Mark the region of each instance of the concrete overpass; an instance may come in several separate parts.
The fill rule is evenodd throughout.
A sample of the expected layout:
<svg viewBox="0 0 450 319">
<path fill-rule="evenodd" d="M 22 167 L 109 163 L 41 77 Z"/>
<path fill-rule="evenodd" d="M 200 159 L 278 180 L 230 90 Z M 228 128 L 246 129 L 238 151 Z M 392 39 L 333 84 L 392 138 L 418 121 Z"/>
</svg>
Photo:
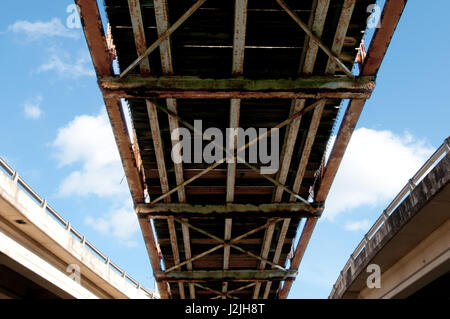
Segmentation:
<svg viewBox="0 0 450 319">
<path fill-rule="evenodd" d="M 112 262 L 64 219 L 42 198 L 0 157 L 0 298 L 31 298 L 35 299 L 48 298 L 79 298 L 86 299 L 135 298 L 146 299 L 157 297 L 147 290 Z"/>
<path fill-rule="evenodd" d="M 450 137 L 444 143 L 432 156 L 395 198 L 372 227 L 351 256 L 340 275 L 329 297 L 333 299 L 348 298 L 376 299 L 407 298 L 450 298 L 450 144 Z M 373 265 L 379 265 L 379 285 L 373 285 L 373 279 L 377 271 Z"/>
</svg>

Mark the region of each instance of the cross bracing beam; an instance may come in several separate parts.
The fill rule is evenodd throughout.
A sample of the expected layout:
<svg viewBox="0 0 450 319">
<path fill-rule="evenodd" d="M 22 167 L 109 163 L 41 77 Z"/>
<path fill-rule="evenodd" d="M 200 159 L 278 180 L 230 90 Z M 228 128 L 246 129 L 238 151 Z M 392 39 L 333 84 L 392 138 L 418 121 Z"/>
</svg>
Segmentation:
<svg viewBox="0 0 450 319">
<path fill-rule="evenodd" d="M 345 99 L 349 98 L 364 99 L 369 98 L 375 86 L 375 78 L 370 76 L 354 78 L 354 79 L 344 76 L 316 76 L 282 79 L 266 79 L 226 78 L 222 79 L 202 78 L 191 76 L 179 76 L 145 77 L 138 75 L 131 75 L 124 80 L 117 77 L 104 77 L 99 80 L 99 84 L 106 96 L 133 98 L 149 98 L 153 99 L 160 98 L 205 99 L 235 99 L 258 98 L 304 99 L 308 98 L 317 99 L 323 98 L 336 99 Z"/>
<path fill-rule="evenodd" d="M 279 188 L 289 193 L 293 197 L 307 203 L 307 201 L 299 196 L 298 193 L 294 193 L 286 186 L 275 179 L 271 177 L 267 174 L 262 174 L 260 169 L 251 164 L 247 162 L 240 156 L 234 155 L 234 151 L 236 150 L 236 142 L 233 150 L 224 147 L 219 143 L 213 139 L 209 136 L 203 137 L 214 145 L 221 149 L 230 155 L 233 159 L 233 163 L 236 164 L 236 158 L 238 158 L 240 162 L 249 168 L 249 169 L 258 174 L 258 176 L 262 177 L 268 180 L 274 184 Z M 166 113 L 171 117 L 179 121 L 196 134 L 203 135 L 203 133 L 198 131 L 195 127 L 183 119 L 172 111 L 156 103 L 157 108 Z M 232 197 L 229 195 L 232 193 L 234 199 L 234 194 L 237 190 L 233 183 L 228 183 L 230 179 L 230 168 L 227 174 L 227 185 L 226 190 L 227 202 L 232 202 Z M 303 109 L 298 113 L 302 112 L 306 113 L 308 111 L 312 109 L 317 105 L 322 104 L 322 102 L 317 102 Z M 230 223 L 226 220 L 226 234 L 231 231 L 231 227 Z M 245 190 L 254 189 L 256 188 L 243 187 Z M 230 190 L 229 184 L 233 185 L 231 193 Z M 180 181 L 177 185 L 182 185 L 184 181 Z M 210 190 L 214 189 L 214 187 L 206 187 Z M 230 126 L 233 127 L 237 127 L 237 123 L 236 126 Z M 235 165 L 233 170 L 235 172 Z M 184 186 L 179 186 L 182 187 L 184 190 Z"/>
<path fill-rule="evenodd" d="M 162 272 L 162 271 L 155 273 L 155 279 L 172 282 L 178 282 L 182 281 L 187 282 L 222 281 L 237 282 L 245 281 L 249 282 L 274 281 L 293 279 L 297 276 L 297 271 L 266 270 L 265 270 L 197 270 L 193 271 L 174 271 L 167 273 Z"/>
<path fill-rule="evenodd" d="M 321 211 L 324 207 L 316 207 L 300 202 L 296 202 L 294 203 L 279 203 L 261 204 L 257 205 L 253 204 L 241 204 L 229 203 L 221 205 L 206 205 L 182 203 L 163 203 L 151 205 L 150 204 L 142 203 L 136 205 L 136 210 L 140 216 L 157 216 L 166 214 L 170 214 L 176 216 L 191 216 L 191 214 L 198 214 L 202 216 L 219 215 L 227 216 L 230 214 L 235 214 L 245 216 L 250 213 L 254 213 L 260 216 L 265 216 L 272 213 L 276 214 L 284 212 L 287 214 L 292 214 L 292 217 L 297 217 L 296 213 L 306 213 L 313 217 L 313 214 Z"/>
<path fill-rule="evenodd" d="M 346 75 L 350 77 L 355 77 L 352 73 L 340 60 L 322 41 L 315 33 L 311 31 L 309 27 L 299 18 L 297 14 L 290 9 L 283 0 L 276 0 L 281 7 L 285 10 L 298 25 L 302 28 L 312 41 L 314 41 L 329 57 L 337 65 L 343 70 Z"/>
<path fill-rule="evenodd" d="M 206 168 L 194 176 L 173 188 L 169 191 L 154 199 L 149 203 L 152 205 L 162 200 L 171 194 L 175 192 L 180 188 L 185 186 L 191 183 L 205 174 L 213 170 L 227 160 L 227 157 L 225 157 L 220 160 Z M 286 126 L 297 118 L 312 110 L 322 102 L 320 100 L 304 108 L 300 111 L 293 114 L 287 119 L 275 126 L 274 129 L 279 129 Z M 273 130 L 270 130 L 260 135 L 238 149 L 237 148 L 237 153 L 231 156 L 234 160 L 237 156 L 236 154 L 238 154 L 260 140 L 264 138 L 268 138 L 272 134 Z M 308 202 L 297 194 L 296 193 L 296 198 L 302 201 L 307 204 L 309 204 Z M 264 177 L 268 178 L 267 176 Z"/>
</svg>

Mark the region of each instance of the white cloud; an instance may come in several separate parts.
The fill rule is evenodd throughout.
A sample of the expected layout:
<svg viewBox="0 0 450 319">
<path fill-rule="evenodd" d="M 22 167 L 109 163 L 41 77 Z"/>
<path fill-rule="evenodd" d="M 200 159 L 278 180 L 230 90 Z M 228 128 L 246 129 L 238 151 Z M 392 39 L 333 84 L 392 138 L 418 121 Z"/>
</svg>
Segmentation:
<svg viewBox="0 0 450 319">
<path fill-rule="evenodd" d="M 37 96 L 36 98 L 29 100 L 27 100 L 24 104 L 24 113 L 26 118 L 33 119 L 39 119 L 41 116 L 43 112 L 40 107 L 40 105 L 42 101 L 42 96 Z"/>
<path fill-rule="evenodd" d="M 361 220 L 359 221 L 355 221 L 347 222 L 345 226 L 345 229 L 349 231 L 366 231 L 370 228 L 371 224 L 372 223 L 368 220 Z"/>
<path fill-rule="evenodd" d="M 122 166 L 117 148 L 107 116 L 106 111 L 103 109 L 97 116 L 84 115 L 78 116 L 64 127 L 59 129 L 56 139 L 52 142 L 52 146 L 56 149 L 56 157 L 60 166 L 63 166 L 78 163 L 82 165 L 82 169 L 73 171 L 61 184 L 60 191 L 61 195 L 85 195 L 94 194 L 101 197 L 109 196 L 113 196 L 124 193 L 126 189 L 126 182 L 121 182 L 124 175 Z"/>
<path fill-rule="evenodd" d="M 37 73 L 52 71 L 56 72 L 63 77 L 72 78 L 72 79 L 84 76 L 95 76 L 95 73 L 89 57 L 87 53 L 79 54 L 74 63 L 71 56 L 65 52 L 57 52 L 53 49 L 51 49 L 52 52 L 48 61 L 43 64 L 37 69 Z"/>
<path fill-rule="evenodd" d="M 65 126 L 59 129 L 56 138 L 51 144 L 55 150 L 55 154 L 59 167 L 79 164 L 81 168 L 73 170 L 62 182 L 59 189 L 60 196 L 88 196 L 93 195 L 104 198 L 111 202 L 109 210 L 103 214 L 86 216 L 85 222 L 99 232 L 116 238 L 120 244 L 131 247 L 137 244 L 132 239 L 139 228 L 133 208 L 122 165 L 106 112 L 103 107 L 99 114 L 93 116 L 89 115 L 78 116 Z"/>
<path fill-rule="evenodd" d="M 408 134 L 400 136 L 388 131 L 380 131 L 364 128 L 360 128 L 355 131 L 348 147 L 341 165 L 339 169 L 327 200 L 324 216 L 332 221 L 338 214 L 366 205 L 374 205 L 386 203 L 395 196 L 432 153 L 433 149 L 422 141 L 418 141 Z"/>
<path fill-rule="evenodd" d="M 128 208 L 132 206 L 131 201 L 126 201 L 123 205 L 118 207 L 99 217 L 86 216 L 85 223 L 92 227 L 97 231 L 105 235 L 110 235 L 117 238 L 121 244 L 131 247 L 136 245 L 136 242 L 129 239 L 140 229 L 134 212 Z"/>
<path fill-rule="evenodd" d="M 19 20 L 8 26 L 8 31 L 10 31 L 19 34 L 25 34 L 27 40 L 35 40 L 40 39 L 46 37 L 55 37 L 76 38 L 80 37 L 78 33 L 65 27 L 62 23 L 58 18 L 54 18 L 49 21 L 45 22 L 40 21 L 32 22 L 24 20 Z"/>
</svg>

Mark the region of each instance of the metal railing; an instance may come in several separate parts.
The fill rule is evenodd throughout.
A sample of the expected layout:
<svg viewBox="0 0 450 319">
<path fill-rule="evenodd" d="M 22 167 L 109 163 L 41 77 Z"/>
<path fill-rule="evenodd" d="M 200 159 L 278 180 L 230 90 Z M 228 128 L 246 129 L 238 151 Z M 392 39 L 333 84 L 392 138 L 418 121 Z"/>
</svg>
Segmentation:
<svg viewBox="0 0 450 319">
<path fill-rule="evenodd" d="M 113 262 L 89 241 L 67 221 L 53 208 L 47 203 L 47 201 L 40 196 L 19 176 L 18 172 L 11 168 L 4 159 L 0 157 L 0 167 L 16 184 L 20 186 L 22 190 L 34 200 L 37 204 L 41 206 L 44 211 L 52 217 L 84 246 L 90 250 L 95 256 L 112 269 L 121 275 L 126 280 L 138 289 L 140 289 L 149 295 L 151 299 L 155 299 L 159 298 L 157 294 L 140 285 L 134 278 L 129 275 L 122 269 Z"/>
<path fill-rule="evenodd" d="M 336 287 L 340 285 L 343 277 L 343 273 L 347 271 L 351 267 L 353 267 L 354 261 L 365 248 L 368 243 L 372 238 L 384 224 L 386 220 L 390 217 L 392 213 L 403 201 L 428 173 L 446 154 L 450 153 L 450 136 L 444 142 L 433 154 L 401 190 L 383 212 L 365 235 L 353 252 L 341 272 L 338 279 L 334 285 L 330 295 L 331 296 L 335 293 Z"/>
</svg>

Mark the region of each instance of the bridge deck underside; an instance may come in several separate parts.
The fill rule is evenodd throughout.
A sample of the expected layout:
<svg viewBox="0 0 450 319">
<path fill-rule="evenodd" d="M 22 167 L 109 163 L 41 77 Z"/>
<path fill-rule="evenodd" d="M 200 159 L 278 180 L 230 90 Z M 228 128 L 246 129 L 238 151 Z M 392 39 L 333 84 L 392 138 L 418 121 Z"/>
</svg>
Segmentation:
<svg viewBox="0 0 450 319">
<path fill-rule="evenodd" d="M 86 10 L 93 5 L 84 0 L 78 0 L 85 33 L 121 155 L 135 204 L 150 208 L 155 204 L 198 204 L 205 205 L 248 204 L 252 205 L 298 203 L 305 206 L 304 212 L 299 205 L 292 216 L 205 214 L 191 217 L 187 214 L 139 215 L 156 278 L 166 298 L 286 298 L 317 219 L 310 203 L 299 203 L 297 199 L 310 197 L 317 203 L 324 201 L 365 100 L 373 90 L 373 84 L 355 80 L 350 72 L 358 52 L 369 14 L 367 8 L 374 0 L 311 1 L 251 0 L 222 1 L 104 0 L 121 74 L 111 80 L 112 71 L 108 71 L 108 57 L 96 41 L 102 38 L 95 23 L 96 17 Z M 199 173 L 211 165 L 204 163 L 173 163 L 170 151 L 177 140 L 170 140 L 173 128 L 193 126 L 195 120 L 203 120 L 203 128 L 216 127 L 224 131 L 226 127 L 257 128 L 271 128 L 286 120 L 285 125 L 280 126 L 280 164 L 277 173 L 262 176 L 243 163 L 222 163 L 199 177 Z M 123 138 L 114 100 L 121 97 L 127 98 L 133 127 L 134 164 L 128 160 L 127 141 Z M 357 98 L 356 103 L 349 105 L 340 131 L 348 131 L 337 138 L 331 157 L 332 167 L 326 172 L 323 167 L 324 155 L 342 100 Z M 386 49 L 398 18 L 392 20 L 389 15 L 386 35 L 382 31 L 375 46 Z M 362 76 L 375 76 L 384 54 L 375 50 L 371 65 Z M 284 269 L 300 224 L 305 225 L 289 269 Z M 155 258 L 155 246 L 159 248 L 164 267 L 162 271 Z M 133 165 L 137 166 L 144 187 L 137 185 Z M 157 242 L 153 243 L 152 229 L 145 224 L 152 218 Z M 148 192 L 151 204 L 143 204 L 144 188 Z M 147 57 L 144 51 L 153 43 L 159 43 Z M 283 80 L 299 79 L 294 89 Z M 394 4 L 394 15 L 403 10 L 404 2 L 397 8 Z M 165 83 L 147 84 L 153 79 L 164 79 Z M 318 82 L 303 82 L 316 76 Z M 220 83 L 204 79 L 222 79 Z M 233 84 L 236 78 L 245 84 Z M 252 164 L 256 169 L 263 164 Z"/>
</svg>

